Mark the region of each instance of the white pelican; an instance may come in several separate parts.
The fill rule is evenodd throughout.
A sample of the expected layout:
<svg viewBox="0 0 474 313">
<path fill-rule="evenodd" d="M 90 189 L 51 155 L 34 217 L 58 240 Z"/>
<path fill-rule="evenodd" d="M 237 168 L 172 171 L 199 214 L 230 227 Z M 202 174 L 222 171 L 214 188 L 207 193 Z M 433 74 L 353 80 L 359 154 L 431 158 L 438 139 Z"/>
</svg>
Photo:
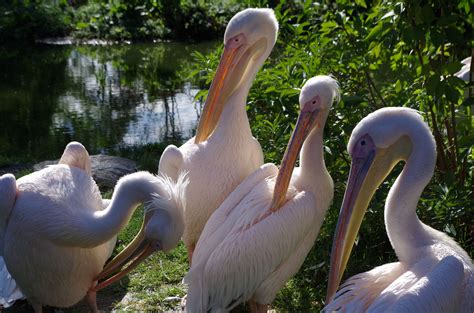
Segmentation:
<svg viewBox="0 0 474 313">
<path fill-rule="evenodd" d="M 252 81 L 270 53 L 276 41 L 278 25 L 272 9 L 247 9 L 233 16 L 228 25 L 224 37 L 224 51 L 208 95 L 198 127 L 196 135 L 179 148 L 172 145 L 166 148 L 160 159 L 159 170 L 175 180 L 181 172 L 188 172 L 189 184 L 185 193 L 186 202 L 185 213 L 185 228 L 183 240 L 188 250 L 188 258 L 190 262 L 195 245 L 209 217 L 240 182 L 263 164 L 263 154 L 259 143 L 252 135 L 246 112 L 246 100 Z"/>
<path fill-rule="evenodd" d="M 248 301 L 253 312 L 266 312 L 268 304 L 272 302 L 278 291 L 298 270 L 313 245 L 333 196 L 333 182 L 325 166 L 323 155 L 323 128 L 332 102 L 339 97 L 338 83 L 332 78 L 327 76 L 319 76 L 309 79 L 301 91 L 300 98 L 301 113 L 286 151 L 279 171 L 274 164 L 265 164 L 243 181 L 229 196 L 210 218 L 197 245 L 191 268 L 184 281 L 189 284 L 186 312 L 217 312 L 228 311 L 240 303 Z M 292 173 L 300 150 L 300 160 L 301 166 Z"/>
<path fill-rule="evenodd" d="M 330 302 L 325 309 L 326 312 L 341 310 L 345 312 L 474 312 L 474 283 L 472 262 L 464 250 L 448 236 L 422 223 L 416 213 L 417 203 L 423 190 L 433 176 L 436 160 L 436 151 L 435 142 L 428 127 L 416 111 L 405 108 L 383 108 L 367 116 L 357 125 L 352 134 L 348 146 L 348 151 L 352 158 L 352 164 L 332 248 L 330 273 L 327 298 Z M 345 268 L 357 233 L 370 200 L 376 189 L 399 161 L 405 161 L 405 166 L 390 191 L 385 204 L 385 223 L 388 236 L 400 262 L 386 264 L 348 279 L 334 296 Z"/>
<path fill-rule="evenodd" d="M 182 208 L 179 202 L 180 187 L 145 172 L 134 173 L 121 178 L 117 184 L 111 200 L 102 200 L 97 186 L 91 176 L 89 155 L 81 143 L 73 142 L 67 145 L 58 165 L 54 165 L 21 178 L 16 181 L 13 175 L 7 174 L 0 177 L 0 254 L 4 257 L 7 268 L 37 312 L 42 312 L 42 305 L 65 307 L 73 305 L 86 296 L 92 311 L 97 311 L 95 292 L 92 288 L 95 284 L 95 278 L 112 252 L 117 234 L 128 222 L 135 208 L 141 203 L 147 203 L 145 230 L 146 238 L 136 253 L 141 258 L 156 250 L 168 251 L 178 244 L 184 228 Z"/>
</svg>

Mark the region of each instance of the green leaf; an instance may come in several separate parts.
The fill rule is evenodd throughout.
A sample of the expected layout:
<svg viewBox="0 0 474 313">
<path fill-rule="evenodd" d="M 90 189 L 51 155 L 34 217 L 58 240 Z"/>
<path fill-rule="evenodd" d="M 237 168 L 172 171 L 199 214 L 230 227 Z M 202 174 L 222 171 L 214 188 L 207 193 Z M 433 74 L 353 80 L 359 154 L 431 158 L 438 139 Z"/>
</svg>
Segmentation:
<svg viewBox="0 0 474 313">
<path fill-rule="evenodd" d="M 382 46 L 382 44 L 380 43 L 376 45 L 372 48 L 371 53 L 377 58 L 379 57 Z"/>
<path fill-rule="evenodd" d="M 356 4 L 365 8 L 367 8 L 367 4 L 366 4 L 365 0 L 355 0 L 355 2 Z"/>
<path fill-rule="evenodd" d="M 375 26 L 375 27 L 371 29 L 371 30 L 365 39 L 365 41 L 368 41 L 375 37 L 379 34 L 384 30 L 384 23 L 380 22 Z"/>
<path fill-rule="evenodd" d="M 271 86 L 267 88 L 264 92 L 265 93 L 271 92 L 276 90 L 276 87 L 275 86 Z"/>
<path fill-rule="evenodd" d="M 395 84 L 395 90 L 398 94 L 402 89 L 402 86 L 400 80 L 397 80 Z"/>
<path fill-rule="evenodd" d="M 455 62 L 447 64 L 445 68 L 446 70 L 449 74 L 453 74 L 459 71 L 462 67 L 462 63 L 458 62 Z"/>
<path fill-rule="evenodd" d="M 440 80 L 439 76 L 435 75 L 431 75 L 433 76 L 429 77 L 426 83 L 426 87 L 428 94 L 433 95 L 437 94 L 436 93 L 436 90 L 439 84 Z"/>
<path fill-rule="evenodd" d="M 445 93 L 447 100 L 451 102 L 456 104 L 458 102 L 460 95 L 460 94 L 456 89 L 449 85 L 446 85 L 445 88 Z"/>
<path fill-rule="evenodd" d="M 84 29 L 88 27 L 88 24 L 84 22 L 80 22 L 76 24 L 77 29 L 82 30 L 80 29 Z"/>
</svg>

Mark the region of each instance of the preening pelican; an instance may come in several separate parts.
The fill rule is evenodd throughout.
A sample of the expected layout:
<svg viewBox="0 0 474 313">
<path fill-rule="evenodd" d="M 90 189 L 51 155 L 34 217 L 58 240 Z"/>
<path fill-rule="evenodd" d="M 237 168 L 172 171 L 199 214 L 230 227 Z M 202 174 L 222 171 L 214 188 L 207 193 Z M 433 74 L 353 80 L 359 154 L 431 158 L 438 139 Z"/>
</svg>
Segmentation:
<svg viewBox="0 0 474 313">
<path fill-rule="evenodd" d="M 73 142 L 67 145 L 58 165 L 51 166 L 16 180 L 13 175 L 7 174 L 0 177 L 0 254 L 4 257 L 7 268 L 37 312 L 42 312 L 42 305 L 65 307 L 73 305 L 86 296 L 92 311 L 97 311 L 95 291 L 91 288 L 95 285 L 96 278 L 113 249 L 117 234 L 128 222 L 135 208 L 141 203 L 147 203 L 144 229 L 147 237 L 136 251 L 142 258 L 154 250 L 169 250 L 178 244 L 184 228 L 182 208 L 180 204 L 180 187 L 145 172 L 134 173 L 121 178 L 117 184 L 111 200 L 102 200 L 97 186 L 91 176 L 90 160 L 87 150 L 79 143 Z"/>
<path fill-rule="evenodd" d="M 229 196 L 210 218 L 197 245 L 190 271 L 184 280 L 189 286 L 186 308 L 187 312 L 219 312 L 228 311 L 244 301 L 250 301 L 252 312 L 266 312 L 268 304 L 272 302 L 278 291 L 298 270 L 313 245 L 333 196 L 333 182 L 325 166 L 323 155 L 323 128 L 332 102 L 339 97 L 338 83 L 332 78 L 327 76 L 319 76 L 309 79 L 301 91 L 300 100 L 301 112 L 286 151 L 279 171 L 274 164 L 265 164 L 243 181 Z M 293 171 L 300 149 L 300 158 L 301 166 Z"/>
<path fill-rule="evenodd" d="M 416 213 L 416 206 L 422 192 L 432 177 L 436 161 L 436 149 L 434 139 L 428 127 L 416 111 L 405 108 L 383 108 L 367 116 L 357 125 L 352 134 L 348 146 L 348 151 L 352 158 L 352 162 L 347 186 L 337 226 L 332 249 L 327 299 L 329 303 L 325 309 L 326 313 L 340 310 L 346 312 L 474 312 L 474 283 L 472 262 L 464 250 L 448 236 L 422 223 Z M 398 161 L 405 161 L 405 166 L 389 192 L 385 206 L 385 220 L 386 230 L 392 246 L 398 256 L 399 262 L 386 264 L 367 272 L 356 275 L 345 282 L 335 294 L 348 260 L 357 233 L 370 200 L 376 190 Z"/>
<path fill-rule="evenodd" d="M 246 112 L 246 100 L 252 81 L 270 53 L 276 41 L 278 25 L 272 9 L 247 9 L 233 16 L 228 25 L 224 37 L 224 50 L 200 119 L 196 135 L 179 148 L 171 145 L 166 148 L 160 159 L 159 170 L 175 180 L 181 172 L 188 172 L 189 184 L 185 193 L 186 202 L 185 213 L 185 228 L 183 240 L 188 250 L 188 257 L 190 261 L 196 243 L 209 217 L 240 182 L 263 164 L 263 155 L 259 142 L 252 136 Z"/>
</svg>

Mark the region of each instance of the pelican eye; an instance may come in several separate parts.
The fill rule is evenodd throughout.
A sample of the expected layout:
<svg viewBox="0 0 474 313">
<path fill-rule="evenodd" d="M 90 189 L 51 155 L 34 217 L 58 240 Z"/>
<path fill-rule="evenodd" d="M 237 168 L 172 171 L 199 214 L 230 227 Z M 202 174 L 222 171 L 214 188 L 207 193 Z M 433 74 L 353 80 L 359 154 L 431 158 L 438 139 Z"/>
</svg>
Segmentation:
<svg viewBox="0 0 474 313">
<path fill-rule="evenodd" d="M 363 146 L 366 144 L 365 140 L 362 140 L 361 143 L 362 147 Z"/>
</svg>

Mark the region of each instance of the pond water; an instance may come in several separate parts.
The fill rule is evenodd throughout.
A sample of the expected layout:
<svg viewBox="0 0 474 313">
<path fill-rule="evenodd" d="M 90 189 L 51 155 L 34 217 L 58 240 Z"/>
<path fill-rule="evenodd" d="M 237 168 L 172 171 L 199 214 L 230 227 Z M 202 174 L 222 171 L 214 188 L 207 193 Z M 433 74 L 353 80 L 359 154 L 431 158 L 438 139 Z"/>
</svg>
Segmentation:
<svg viewBox="0 0 474 313">
<path fill-rule="evenodd" d="M 90 153 L 107 152 L 118 148 L 170 141 L 181 141 L 192 137 L 202 106 L 193 99 L 198 90 L 179 74 L 183 65 L 192 60 L 192 52 L 196 50 L 205 53 L 216 47 L 216 42 L 195 44 L 165 43 L 101 46 L 69 46 L 37 45 L 32 47 L 0 48 L 0 163 L 39 161 L 45 159 L 58 158 L 69 141 L 75 140 L 84 144 Z"/>
</svg>

